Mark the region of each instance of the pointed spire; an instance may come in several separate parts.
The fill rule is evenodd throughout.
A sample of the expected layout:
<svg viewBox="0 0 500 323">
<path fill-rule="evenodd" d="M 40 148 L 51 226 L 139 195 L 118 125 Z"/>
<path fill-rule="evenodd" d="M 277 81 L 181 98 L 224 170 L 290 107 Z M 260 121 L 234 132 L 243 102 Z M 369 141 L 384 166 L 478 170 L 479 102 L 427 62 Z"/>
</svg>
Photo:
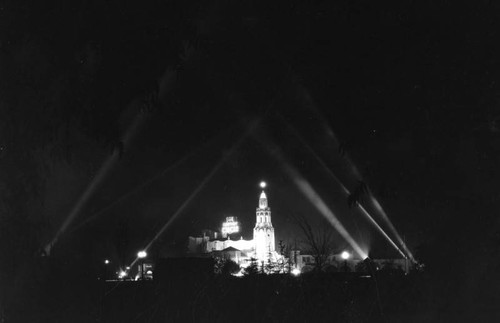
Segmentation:
<svg viewBox="0 0 500 323">
<path fill-rule="evenodd" d="M 266 193 L 265 195 L 264 189 L 267 185 L 267 183 L 263 181 L 261 181 L 259 185 L 262 189 L 263 189 L 259 199 L 259 208 L 266 208 L 268 207 L 267 198 Z"/>
<path fill-rule="evenodd" d="M 268 206 L 268 204 L 267 197 L 264 191 L 262 191 L 262 192 L 259 199 L 259 208 L 267 208 Z"/>
</svg>

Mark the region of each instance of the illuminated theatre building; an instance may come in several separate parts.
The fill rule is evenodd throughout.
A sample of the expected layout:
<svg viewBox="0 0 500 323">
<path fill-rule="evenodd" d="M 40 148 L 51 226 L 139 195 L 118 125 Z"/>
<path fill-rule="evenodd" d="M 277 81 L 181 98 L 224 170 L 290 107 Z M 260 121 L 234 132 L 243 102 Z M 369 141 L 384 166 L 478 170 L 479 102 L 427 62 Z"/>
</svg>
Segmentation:
<svg viewBox="0 0 500 323">
<path fill-rule="evenodd" d="M 259 199 L 259 204 L 256 210 L 256 221 L 253 233 L 253 240 L 244 240 L 242 236 L 238 239 L 234 239 L 235 234 L 239 233 L 240 229 L 240 225 L 236 217 L 226 217 L 226 221 L 222 225 L 220 232 L 204 232 L 202 237 L 189 237 L 188 250 L 189 254 L 201 254 L 206 256 L 210 255 L 233 260 L 241 266 L 245 267 L 253 258 L 260 264 L 270 261 L 276 261 L 279 257 L 275 250 L 275 239 L 274 230 L 271 220 L 271 212 L 266 194 L 263 190 Z M 261 183 L 261 187 L 265 188 L 265 183 Z"/>
</svg>

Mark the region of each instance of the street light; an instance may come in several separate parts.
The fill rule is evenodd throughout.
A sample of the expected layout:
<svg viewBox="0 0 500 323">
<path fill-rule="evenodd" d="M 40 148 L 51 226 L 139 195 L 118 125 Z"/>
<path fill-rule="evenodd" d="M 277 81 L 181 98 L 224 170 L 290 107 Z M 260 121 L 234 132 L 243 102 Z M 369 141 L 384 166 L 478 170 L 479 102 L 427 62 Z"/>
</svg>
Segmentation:
<svg viewBox="0 0 500 323">
<path fill-rule="evenodd" d="M 347 261 L 350 257 L 350 256 L 349 252 L 345 251 L 343 251 L 341 255 L 341 258 L 344 259 L 344 272 L 347 272 Z"/>
<path fill-rule="evenodd" d="M 127 275 L 127 272 L 122 270 L 121 272 L 120 270 L 119 277 L 120 279 L 124 279 Z"/>
<path fill-rule="evenodd" d="M 140 251 L 139 251 L 137 255 L 140 260 L 141 260 L 140 265 L 141 276 L 141 280 L 144 280 L 144 258 L 148 257 L 146 251 L 142 250 Z"/>
<path fill-rule="evenodd" d="M 260 184 L 260 187 L 264 189 L 266 186 L 267 185 L 266 182 L 262 181 Z"/>
<path fill-rule="evenodd" d="M 108 265 L 111 263 L 110 260 L 106 259 L 104 260 L 103 273 L 103 280 L 106 281 L 108 277 Z"/>
</svg>

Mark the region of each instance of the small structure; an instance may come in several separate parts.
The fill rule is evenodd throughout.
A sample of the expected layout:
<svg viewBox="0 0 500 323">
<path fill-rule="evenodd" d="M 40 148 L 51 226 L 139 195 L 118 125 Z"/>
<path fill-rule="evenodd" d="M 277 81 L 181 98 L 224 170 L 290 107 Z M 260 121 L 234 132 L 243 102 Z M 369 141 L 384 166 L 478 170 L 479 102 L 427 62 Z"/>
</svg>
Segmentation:
<svg viewBox="0 0 500 323">
<path fill-rule="evenodd" d="M 357 271 L 357 265 L 364 261 L 360 258 L 357 258 L 344 251 L 343 253 L 332 254 L 327 257 L 321 269 L 326 272 L 339 271 L 339 272 L 348 271 Z M 290 253 L 290 263 L 292 268 L 304 273 L 313 270 L 316 265 L 316 261 L 314 255 L 308 254 L 303 254 L 298 250 L 292 250 Z M 412 267 L 408 259 L 371 259 L 371 260 L 375 266 L 374 270 L 387 269 L 400 270 L 406 273 L 408 273 Z"/>
<path fill-rule="evenodd" d="M 239 250 L 233 247 L 229 247 L 219 251 L 214 251 L 214 256 L 224 259 L 229 260 L 231 260 L 239 264 L 241 262 L 242 254 L 241 250 Z"/>
</svg>

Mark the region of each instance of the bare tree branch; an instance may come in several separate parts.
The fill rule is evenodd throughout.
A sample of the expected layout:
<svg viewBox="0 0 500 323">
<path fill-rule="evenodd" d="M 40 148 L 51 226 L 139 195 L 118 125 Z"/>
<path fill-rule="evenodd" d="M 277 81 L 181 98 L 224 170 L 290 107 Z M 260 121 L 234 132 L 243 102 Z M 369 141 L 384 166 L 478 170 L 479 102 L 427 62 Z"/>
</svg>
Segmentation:
<svg viewBox="0 0 500 323">
<path fill-rule="evenodd" d="M 305 238 L 304 242 L 310 250 L 315 260 L 315 270 L 321 271 L 333 249 L 333 230 L 328 226 L 313 227 L 307 219 L 302 214 L 292 214 L 293 219 L 302 232 Z"/>
</svg>

